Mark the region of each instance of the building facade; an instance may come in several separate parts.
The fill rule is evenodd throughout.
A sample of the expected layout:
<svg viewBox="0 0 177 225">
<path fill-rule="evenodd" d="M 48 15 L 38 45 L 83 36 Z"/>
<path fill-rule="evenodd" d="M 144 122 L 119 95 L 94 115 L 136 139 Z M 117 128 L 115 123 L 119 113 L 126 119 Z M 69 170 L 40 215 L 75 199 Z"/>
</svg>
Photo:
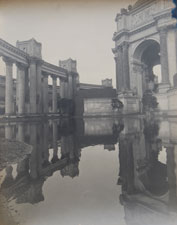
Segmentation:
<svg viewBox="0 0 177 225">
<path fill-rule="evenodd" d="M 114 34 L 113 39 L 115 43 L 115 47 L 113 50 L 116 66 L 116 81 L 118 98 L 124 102 L 125 112 L 139 112 L 142 98 L 146 90 L 152 90 L 154 94 L 157 98 L 159 110 L 164 111 L 171 115 L 175 115 L 177 111 L 177 104 L 173 102 L 177 95 L 177 91 L 175 83 L 175 77 L 177 69 L 177 37 L 176 20 L 172 18 L 171 11 L 174 6 L 172 1 L 166 0 L 167 1 L 159 0 L 139 0 L 132 7 L 131 5 L 126 9 L 121 9 L 121 12 L 117 14 L 116 18 L 117 30 Z M 154 85 L 158 86 L 157 90 L 155 91 L 153 89 Z M 155 68 L 158 70 L 155 72 Z"/>
</svg>

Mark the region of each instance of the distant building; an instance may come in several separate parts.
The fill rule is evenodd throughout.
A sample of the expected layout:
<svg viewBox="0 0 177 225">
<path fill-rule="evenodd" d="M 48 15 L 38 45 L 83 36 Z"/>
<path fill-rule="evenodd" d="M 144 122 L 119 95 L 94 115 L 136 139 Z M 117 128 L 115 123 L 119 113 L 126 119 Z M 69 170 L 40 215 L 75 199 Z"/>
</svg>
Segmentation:
<svg viewBox="0 0 177 225">
<path fill-rule="evenodd" d="M 112 87 L 110 88 L 114 87 L 112 85 L 112 79 L 107 79 L 109 78 L 102 80 L 102 86 L 107 87 Z"/>
</svg>

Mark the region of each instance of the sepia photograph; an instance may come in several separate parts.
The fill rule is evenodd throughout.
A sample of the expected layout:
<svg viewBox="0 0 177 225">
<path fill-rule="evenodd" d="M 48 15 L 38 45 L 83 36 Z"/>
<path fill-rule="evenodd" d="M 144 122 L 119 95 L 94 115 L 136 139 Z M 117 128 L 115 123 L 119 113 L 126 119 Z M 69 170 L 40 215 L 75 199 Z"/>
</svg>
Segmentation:
<svg viewBox="0 0 177 225">
<path fill-rule="evenodd" d="M 0 225 L 177 225 L 177 0 L 0 0 Z"/>
</svg>

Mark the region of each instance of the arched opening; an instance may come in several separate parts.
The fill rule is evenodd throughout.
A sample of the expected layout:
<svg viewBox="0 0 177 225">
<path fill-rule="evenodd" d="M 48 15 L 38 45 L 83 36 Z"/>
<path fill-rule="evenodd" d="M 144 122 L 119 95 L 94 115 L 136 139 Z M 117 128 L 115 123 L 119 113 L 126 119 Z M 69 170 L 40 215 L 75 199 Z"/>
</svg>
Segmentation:
<svg viewBox="0 0 177 225">
<path fill-rule="evenodd" d="M 158 89 L 158 85 L 161 81 L 161 73 L 160 54 L 160 46 L 158 42 L 154 40 L 146 40 L 139 44 L 136 49 L 135 49 L 134 56 L 133 56 L 136 63 L 135 67 L 140 67 L 141 69 L 135 71 L 140 71 L 137 77 L 140 77 L 138 81 L 139 83 L 139 95 L 142 96 L 145 91 L 149 90 L 155 93 L 156 93 Z"/>
</svg>

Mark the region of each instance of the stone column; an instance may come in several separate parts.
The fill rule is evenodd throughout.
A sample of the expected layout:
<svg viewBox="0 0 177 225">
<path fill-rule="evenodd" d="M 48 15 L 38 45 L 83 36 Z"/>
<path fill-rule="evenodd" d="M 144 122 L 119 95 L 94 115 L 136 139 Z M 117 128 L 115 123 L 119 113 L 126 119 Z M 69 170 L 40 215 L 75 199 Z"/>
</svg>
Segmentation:
<svg viewBox="0 0 177 225">
<path fill-rule="evenodd" d="M 14 109 L 13 104 L 13 79 L 12 75 L 13 71 L 12 69 L 13 67 L 13 63 L 9 58 L 5 57 L 3 59 L 6 65 L 6 72 L 5 89 L 5 114 L 13 114 L 14 112 L 13 107 Z"/>
<path fill-rule="evenodd" d="M 20 114 L 24 114 L 25 112 L 25 68 L 22 64 L 18 63 L 17 64 L 17 81 L 16 92 L 17 110 L 18 108 L 17 113 Z"/>
<path fill-rule="evenodd" d="M 42 113 L 42 81 L 41 83 L 42 78 L 42 74 L 41 69 L 42 61 L 38 61 L 37 64 L 37 111 L 38 113 Z"/>
<path fill-rule="evenodd" d="M 16 80 L 16 107 L 15 105 L 16 109 L 15 107 L 15 112 L 18 113 L 18 109 L 19 99 L 18 89 L 19 90 L 18 84 L 19 82 L 19 76 L 20 70 L 19 70 L 17 65 L 17 69 Z"/>
<path fill-rule="evenodd" d="M 160 56 L 161 66 L 162 82 L 164 84 L 169 84 L 169 75 L 168 62 L 168 58 L 167 41 L 167 30 L 165 29 L 161 29 L 159 30 L 160 38 Z"/>
<path fill-rule="evenodd" d="M 60 77 L 60 97 L 61 99 L 65 98 L 65 82 L 62 77 L 61 79 Z"/>
<path fill-rule="evenodd" d="M 129 69 L 129 59 L 128 48 L 129 46 L 127 42 L 124 42 L 122 46 L 122 57 L 123 73 L 123 77 L 124 89 L 126 90 L 130 90 L 130 84 Z"/>
<path fill-rule="evenodd" d="M 73 98 L 73 76 L 70 72 L 68 75 L 68 98 L 71 99 Z"/>
<path fill-rule="evenodd" d="M 29 68 L 28 66 L 25 70 L 25 112 L 29 114 L 30 112 L 30 91 L 29 76 Z"/>
<path fill-rule="evenodd" d="M 52 78 L 53 82 L 52 91 L 52 111 L 53 113 L 57 113 L 57 84 L 56 77 L 53 76 Z"/>
<path fill-rule="evenodd" d="M 64 95 L 66 99 L 69 99 L 69 89 L 68 91 L 69 87 L 68 82 L 69 81 L 65 80 L 64 85 Z"/>
<path fill-rule="evenodd" d="M 37 106 L 36 102 L 37 98 L 36 100 L 37 92 L 37 84 L 36 69 L 36 61 L 32 59 L 30 63 L 29 72 L 30 89 L 30 113 L 37 113 Z"/>
<path fill-rule="evenodd" d="M 43 74 L 43 111 L 44 113 L 48 113 L 48 74 L 44 73 L 46 74 Z"/>
<path fill-rule="evenodd" d="M 122 57 L 122 47 L 120 46 L 119 45 L 115 59 L 116 65 L 116 83 L 117 91 L 119 92 L 123 90 L 124 89 L 123 82 L 123 72 Z"/>
</svg>

